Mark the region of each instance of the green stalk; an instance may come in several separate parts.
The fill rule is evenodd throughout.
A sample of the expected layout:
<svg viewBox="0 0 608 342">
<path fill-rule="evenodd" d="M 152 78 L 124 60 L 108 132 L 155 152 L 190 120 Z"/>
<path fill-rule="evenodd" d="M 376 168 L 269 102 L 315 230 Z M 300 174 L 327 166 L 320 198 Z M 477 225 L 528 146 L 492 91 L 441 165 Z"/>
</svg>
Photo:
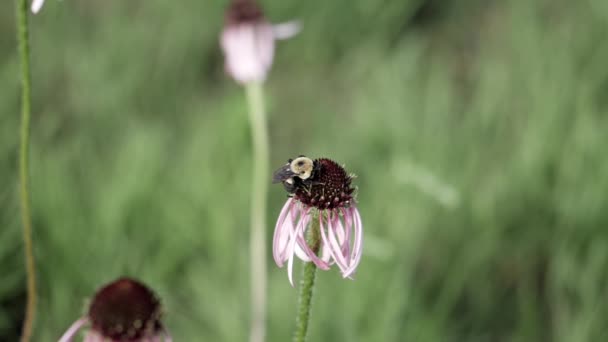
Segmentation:
<svg viewBox="0 0 608 342">
<path fill-rule="evenodd" d="M 21 110 L 20 146 L 19 155 L 19 184 L 20 202 L 27 281 L 27 299 L 25 316 L 22 329 L 21 342 L 29 342 L 31 339 L 36 311 L 36 283 L 35 264 L 33 252 L 32 229 L 30 206 L 29 175 L 29 144 L 30 122 L 31 94 L 30 60 L 28 22 L 28 4 L 27 0 L 17 0 L 16 13 L 17 37 L 19 53 L 21 65 L 21 83 L 22 87 Z"/>
<path fill-rule="evenodd" d="M 253 154 L 252 188 L 250 213 L 251 221 L 250 255 L 251 283 L 251 308 L 252 312 L 251 319 L 250 342 L 263 342 L 265 338 L 266 304 L 266 249 L 265 238 L 267 193 L 269 176 L 268 166 L 269 162 L 269 146 L 262 83 L 251 83 L 246 85 L 246 91 L 249 108 L 249 116 L 252 134 Z"/>
<path fill-rule="evenodd" d="M 317 267 L 313 262 L 307 262 L 304 267 L 302 279 L 300 284 L 299 305 L 296 321 L 296 328 L 294 336 L 294 342 L 305 342 L 310 318 L 310 316 L 312 299 Z M 308 243 L 314 253 L 318 254 L 320 246 L 320 231 L 319 218 L 314 214 L 308 236 L 309 240 Z"/>
</svg>

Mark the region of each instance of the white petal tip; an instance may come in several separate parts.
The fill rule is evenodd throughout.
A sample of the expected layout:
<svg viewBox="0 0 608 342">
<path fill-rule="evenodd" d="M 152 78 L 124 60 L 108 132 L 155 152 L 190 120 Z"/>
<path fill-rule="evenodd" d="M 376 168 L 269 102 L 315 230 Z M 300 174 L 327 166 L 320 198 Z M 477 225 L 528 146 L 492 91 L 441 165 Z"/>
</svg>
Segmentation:
<svg viewBox="0 0 608 342">
<path fill-rule="evenodd" d="M 291 286 L 294 287 L 295 287 L 293 281 L 294 280 L 290 277 L 289 276 L 289 281 Z"/>
<path fill-rule="evenodd" d="M 42 7 L 44 3 L 44 0 L 34 0 L 34 1 L 31 6 L 31 11 L 33 14 L 37 14 L 40 10 Z"/>
<path fill-rule="evenodd" d="M 86 317 L 82 317 L 72 324 L 64 334 L 60 337 L 59 342 L 71 342 L 73 338 L 76 334 L 80 328 L 88 322 L 88 318 Z"/>
<path fill-rule="evenodd" d="M 343 275 L 343 278 L 346 279 L 354 280 L 354 276 L 351 274 L 349 275 Z"/>
<path fill-rule="evenodd" d="M 298 34 L 302 30 L 302 25 L 300 21 L 292 21 L 284 23 L 278 24 L 273 25 L 273 31 L 275 39 L 279 40 L 283 40 L 291 38 Z"/>
</svg>

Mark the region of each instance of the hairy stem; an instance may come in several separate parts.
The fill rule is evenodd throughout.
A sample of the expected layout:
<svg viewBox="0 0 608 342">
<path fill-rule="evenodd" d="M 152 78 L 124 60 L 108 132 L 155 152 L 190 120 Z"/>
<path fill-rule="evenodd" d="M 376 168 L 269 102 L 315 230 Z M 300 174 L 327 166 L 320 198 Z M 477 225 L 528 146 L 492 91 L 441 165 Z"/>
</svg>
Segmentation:
<svg viewBox="0 0 608 342">
<path fill-rule="evenodd" d="M 252 314 L 251 319 L 250 342 L 263 342 L 265 338 L 266 304 L 266 261 L 265 254 L 266 248 L 265 243 L 266 209 L 268 182 L 269 146 L 262 83 L 251 83 L 246 86 L 246 90 L 249 108 L 249 116 L 252 134 L 253 152 L 253 170 L 252 175 L 251 212 L 250 264 L 251 276 L 251 306 Z"/>
<path fill-rule="evenodd" d="M 24 321 L 22 329 L 21 342 L 29 342 L 31 339 L 36 311 L 36 283 L 35 264 L 33 252 L 32 229 L 30 206 L 29 173 L 29 142 L 30 122 L 31 90 L 28 22 L 28 4 L 27 0 L 17 0 L 16 13 L 17 37 L 21 68 L 21 84 L 22 88 L 21 107 L 21 121 L 20 138 L 19 161 L 19 185 L 20 203 L 25 257 L 27 281 L 27 301 Z"/>
<path fill-rule="evenodd" d="M 313 291 L 317 267 L 313 262 L 307 262 L 304 267 L 302 279 L 300 284 L 299 305 L 296 320 L 296 328 L 294 336 L 294 342 L 304 342 L 306 338 L 310 316 Z M 309 240 L 308 243 L 314 253 L 317 255 L 320 247 L 320 228 L 319 219 L 316 214 L 312 220 L 308 235 Z"/>
</svg>

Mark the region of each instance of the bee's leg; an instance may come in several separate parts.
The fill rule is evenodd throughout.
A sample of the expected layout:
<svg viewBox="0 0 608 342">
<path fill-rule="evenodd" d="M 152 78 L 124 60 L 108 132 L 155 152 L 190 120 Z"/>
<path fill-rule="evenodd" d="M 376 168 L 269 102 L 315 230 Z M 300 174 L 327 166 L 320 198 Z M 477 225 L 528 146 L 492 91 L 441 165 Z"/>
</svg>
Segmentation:
<svg viewBox="0 0 608 342">
<path fill-rule="evenodd" d="M 306 193 L 310 195 L 311 194 L 312 186 L 311 182 L 308 180 L 303 180 L 302 182 L 301 180 L 302 187 Z"/>
<path fill-rule="evenodd" d="M 310 194 L 311 191 L 313 186 L 324 186 L 325 184 L 321 182 L 317 181 L 313 181 L 309 180 L 307 181 L 305 181 L 305 187 L 307 188 L 306 192 Z"/>
<path fill-rule="evenodd" d="M 305 191 L 309 196 L 311 193 L 312 185 L 308 186 L 305 183 L 303 187 Z"/>
<path fill-rule="evenodd" d="M 325 185 L 325 184 L 319 181 L 311 181 L 313 180 L 309 181 L 308 180 L 309 184 L 314 185 Z"/>
</svg>

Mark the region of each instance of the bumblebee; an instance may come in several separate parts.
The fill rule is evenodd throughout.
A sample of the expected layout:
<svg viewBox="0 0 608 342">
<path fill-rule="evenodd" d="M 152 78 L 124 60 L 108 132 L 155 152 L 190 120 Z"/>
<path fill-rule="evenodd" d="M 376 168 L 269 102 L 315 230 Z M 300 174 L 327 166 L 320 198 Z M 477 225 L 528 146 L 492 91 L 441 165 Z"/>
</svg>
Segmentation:
<svg viewBox="0 0 608 342">
<path fill-rule="evenodd" d="M 347 173 L 343 166 L 328 158 L 320 158 L 313 160 L 305 156 L 298 156 L 297 158 L 288 160 L 288 162 L 274 172 L 272 181 L 275 183 L 282 183 L 289 196 L 306 206 L 311 207 L 315 207 L 320 210 L 342 208 L 348 208 L 354 199 L 354 194 L 355 188 L 351 185 L 354 175 Z"/>
<path fill-rule="evenodd" d="M 318 170 L 318 165 L 311 159 L 305 156 L 301 155 L 294 159 L 289 159 L 287 163 L 275 171 L 273 175 L 272 183 L 277 183 L 281 182 L 288 193 L 293 194 L 300 187 L 309 188 L 313 184 L 313 180 Z"/>
</svg>

